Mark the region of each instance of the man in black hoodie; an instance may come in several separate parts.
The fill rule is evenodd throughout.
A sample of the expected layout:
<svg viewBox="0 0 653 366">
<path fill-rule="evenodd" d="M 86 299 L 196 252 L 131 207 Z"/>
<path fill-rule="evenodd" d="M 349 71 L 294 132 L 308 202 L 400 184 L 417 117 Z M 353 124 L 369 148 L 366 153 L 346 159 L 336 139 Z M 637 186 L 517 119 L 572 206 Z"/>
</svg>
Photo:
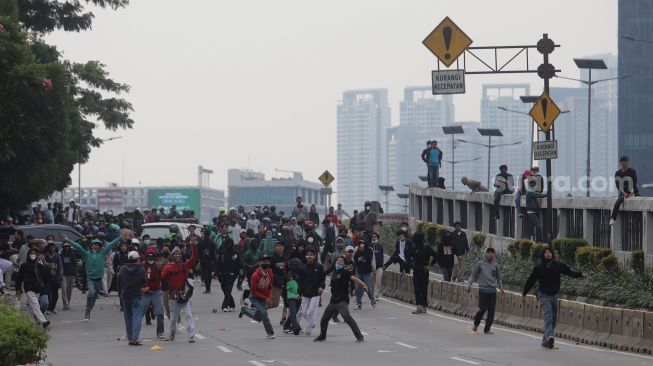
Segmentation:
<svg viewBox="0 0 653 366">
<path fill-rule="evenodd" d="M 306 250 L 306 258 L 307 262 L 303 266 L 299 278 L 299 292 L 302 296 L 301 311 L 302 315 L 306 322 L 304 327 L 306 336 L 310 336 L 311 332 L 315 326 L 317 311 L 321 295 L 325 287 L 325 274 L 323 266 L 317 262 L 317 253 L 312 247 Z"/>
<path fill-rule="evenodd" d="M 235 308 L 235 302 L 232 293 L 233 287 L 241 268 L 241 259 L 231 238 L 226 238 L 218 250 L 217 257 L 218 280 L 220 282 L 224 297 L 221 307 L 222 312 L 233 312 Z"/>
<path fill-rule="evenodd" d="M 558 302 L 557 296 L 560 289 L 560 278 L 562 273 L 573 278 L 586 278 L 588 274 L 572 271 L 568 265 L 556 261 L 553 250 L 549 247 L 545 247 L 541 253 L 541 262 L 535 266 L 525 285 L 523 292 L 523 300 L 525 301 L 527 295 L 537 281 L 539 284 L 538 299 L 539 299 L 544 319 L 544 335 L 541 346 L 549 349 L 554 348 L 554 330 L 557 322 Z"/>
<path fill-rule="evenodd" d="M 216 246 L 210 235 L 210 231 L 206 228 L 203 232 L 203 236 L 198 245 L 198 252 L 200 265 L 201 277 L 202 281 L 205 285 L 205 289 L 204 293 L 207 294 L 211 292 L 211 286 L 213 273 L 217 254 L 216 251 Z"/>
<path fill-rule="evenodd" d="M 140 254 L 136 251 L 130 251 L 128 255 L 127 263 L 121 266 L 119 271 L 120 285 L 120 292 L 122 300 L 124 312 L 124 318 L 127 337 L 131 346 L 139 346 L 143 344 L 139 339 L 143 314 L 142 287 L 147 282 L 147 276 L 143 267 L 140 263 Z"/>
<path fill-rule="evenodd" d="M 412 239 L 414 246 L 414 250 L 409 253 L 409 262 L 412 263 L 413 269 L 413 276 L 416 310 L 411 313 L 415 314 L 421 314 L 426 313 L 429 274 L 430 267 L 437 263 L 438 256 L 434 249 L 429 245 L 424 245 L 424 233 L 418 232 L 413 235 Z"/>
<path fill-rule="evenodd" d="M 500 219 L 500 203 L 501 197 L 505 194 L 514 194 L 514 179 L 512 175 L 508 173 L 508 169 L 507 165 L 502 165 L 499 167 L 500 173 L 496 175 L 494 183 L 495 190 L 494 194 L 493 215 L 493 219 Z"/>
<path fill-rule="evenodd" d="M 623 204 L 624 199 L 639 196 L 639 191 L 637 185 L 637 172 L 632 168 L 630 168 L 629 158 L 626 156 L 620 157 L 621 168 L 615 172 L 615 183 L 619 192 L 618 198 L 614 205 L 609 223 L 611 225 L 615 224 L 620 206 Z"/>
<path fill-rule="evenodd" d="M 370 290 L 366 292 L 373 308 L 377 305 L 374 296 L 372 281 L 373 264 L 374 256 L 374 252 L 370 245 L 363 239 L 359 239 L 356 244 L 357 244 L 356 252 L 354 256 L 354 261 L 356 264 L 356 269 L 355 276 L 361 280 Z M 363 286 L 357 284 L 355 288 L 356 300 L 356 305 L 355 310 L 360 310 L 362 306 Z"/>
<path fill-rule="evenodd" d="M 46 319 L 41 310 L 39 302 L 39 298 L 41 293 L 47 292 L 46 285 L 49 275 L 49 271 L 44 262 L 43 256 L 39 254 L 36 249 L 32 248 L 28 251 L 27 260 L 20 266 L 16 280 L 16 293 L 19 297 L 24 290 L 26 294 L 28 306 L 35 318 L 46 328 L 50 325 L 50 321 Z"/>
</svg>

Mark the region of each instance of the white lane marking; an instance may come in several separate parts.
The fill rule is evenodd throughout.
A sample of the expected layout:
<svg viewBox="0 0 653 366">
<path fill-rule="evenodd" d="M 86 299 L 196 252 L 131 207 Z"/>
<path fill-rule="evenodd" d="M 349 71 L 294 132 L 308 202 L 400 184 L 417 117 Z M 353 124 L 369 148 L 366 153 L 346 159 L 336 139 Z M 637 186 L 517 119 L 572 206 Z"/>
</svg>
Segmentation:
<svg viewBox="0 0 653 366">
<path fill-rule="evenodd" d="M 381 353 L 392 353 L 396 351 L 383 350 L 379 350 L 376 352 Z"/>
<path fill-rule="evenodd" d="M 227 353 L 231 353 L 232 351 L 228 348 L 224 346 L 218 346 L 216 347 L 222 351 L 222 352 Z"/>
<path fill-rule="evenodd" d="M 454 360 L 470 364 L 475 365 L 479 365 L 480 363 L 474 361 L 468 360 L 458 357 L 449 357 L 453 360 Z"/>
<path fill-rule="evenodd" d="M 416 349 L 419 348 L 405 343 L 399 342 L 394 342 L 394 343 L 403 347 L 405 347 L 411 349 Z"/>
<path fill-rule="evenodd" d="M 264 366 L 266 365 L 258 361 L 253 360 L 249 360 L 251 361 L 247 361 L 251 364 L 255 366 Z"/>
<path fill-rule="evenodd" d="M 609 353 L 613 353 L 628 356 L 650 360 L 653 360 L 653 357 L 639 354 L 625 352 L 581 345 L 563 342 L 556 339 L 556 344 L 560 344 L 572 347 L 589 350 Z M 493 329 L 528 337 L 532 339 L 541 340 L 541 336 L 536 336 L 523 332 L 494 325 Z M 460 319 L 440 314 L 427 310 L 427 314 L 445 319 L 456 321 L 462 323 L 471 324 L 471 320 Z M 411 306 L 387 299 L 388 298 L 383 298 L 380 300 L 409 309 L 414 309 L 414 306 Z"/>
<path fill-rule="evenodd" d="M 196 338 L 197 338 L 201 340 L 207 339 L 204 336 L 199 333 L 197 333 L 195 334 Z"/>
</svg>

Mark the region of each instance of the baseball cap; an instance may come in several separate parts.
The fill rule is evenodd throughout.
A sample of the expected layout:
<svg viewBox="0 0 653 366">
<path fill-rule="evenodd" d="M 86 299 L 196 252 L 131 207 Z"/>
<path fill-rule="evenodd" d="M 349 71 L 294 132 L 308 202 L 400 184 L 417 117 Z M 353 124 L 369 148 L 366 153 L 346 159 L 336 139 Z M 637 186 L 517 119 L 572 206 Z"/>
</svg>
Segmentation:
<svg viewBox="0 0 653 366">
<path fill-rule="evenodd" d="M 355 251 L 354 247 L 352 246 L 347 246 L 345 249 L 346 252 L 353 251 Z"/>
<path fill-rule="evenodd" d="M 128 258 L 129 260 L 138 259 L 140 258 L 139 253 L 136 251 L 130 251 L 128 255 Z"/>
</svg>

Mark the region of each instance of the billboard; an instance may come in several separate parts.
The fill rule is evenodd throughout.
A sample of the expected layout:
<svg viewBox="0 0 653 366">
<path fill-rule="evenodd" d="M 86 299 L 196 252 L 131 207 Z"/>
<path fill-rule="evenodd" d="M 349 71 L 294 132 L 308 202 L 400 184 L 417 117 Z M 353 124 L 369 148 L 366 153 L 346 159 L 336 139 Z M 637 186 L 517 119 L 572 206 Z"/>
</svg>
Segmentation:
<svg viewBox="0 0 653 366">
<path fill-rule="evenodd" d="M 148 206 L 158 208 L 163 207 L 167 213 L 172 205 L 176 205 L 179 212 L 185 209 L 193 210 L 198 218 L 200 214 L 200 191 L 196 188 L 182 188 L 178 189 L 172 188 L 163 188 L 159 189 L 148 189 Z"/>
<path fill-rule="evenodd" d="M 97 189 L 98 205 L 98 209 L 101 211 L 112 210 L 115 212 L 123 211 L 123 193 L 122 189 Z"/>
</svg>

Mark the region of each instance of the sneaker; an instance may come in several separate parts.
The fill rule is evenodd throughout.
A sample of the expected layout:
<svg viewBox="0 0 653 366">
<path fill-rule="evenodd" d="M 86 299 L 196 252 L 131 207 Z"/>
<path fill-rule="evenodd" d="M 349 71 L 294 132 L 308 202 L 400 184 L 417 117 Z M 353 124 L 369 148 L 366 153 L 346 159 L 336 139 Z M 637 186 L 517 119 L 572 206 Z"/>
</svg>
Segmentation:
<svg viewBox="0 0 653 366">
<path fill-rule="evenodd" d="M 152 325 L 152 324 L 151 320 L 146 319 L 146 323 L 144 324 L 148 325 Z"/>
<path fill-rule="evenodd" d="M 267 339 L 276 339 L 275 335 L 272 333 L 267 335 Z"/>
<path fill-rule="evenodd" d="M 195 343 L 195 338 L 194 336 L 190 336 L 188 339 L 188 343 Z"/>
<path fill-rule="evenodd" d="M 521 212 L 518 216 L 519 218 L 523 218 L 523 214 Z"/>
<path fill-rule="evenodd" d="M 317 337 L 312 341 L 315 342 L 320 342 L 325 341 L 326 337 L 319 336 Z"/>
<path fill-rule="evenodd" d="M 552 336 L 547 339 L 546 344 L 547 348 L 552 349 L 554 348 L 555 339 Z"/>
<path fill-rule="evenodd" d="M 238 318 L 242 318 L 245 310 L 245 306 L 242 306 L 239 312 L 238 317 Z"/>
<path fill-rule="evenodd" d="M 355 308 L 354 306 L 354 310 L 361 310 L 362 308 L 362 304 L 357 304 Z"/>
<path fill-rule="evenodd" d="M 340 320 L 337 316 L 333 318 L 332 317 L 333 322 L 338 323 L 340 322 Z"/>
<path fill-rule="evenodd" d="M 356 339 L 356 343 L 363 343 L 365 341 L 363 336 L 360 336 L 362 337 Z"/>
<path fill-rule="evenodd" d="M 615 224 L 616 221 L 615 220 L 611 218 L 609 222 L 609 226 L 610 224 L 611 226 Z"/>
<path fill-rule="evenodd" d="M 371 304 L 372 308 L 375 308 L 376 306 L 376 302 L 372 302 Z"/>
<path fill-rule="evenodd" d="M 157 334 L 157 339 L 160 340 L 165 340 L 166 338 L 164 334 L 159 334 L 158 336 Z"/>
<path fill-rule="evenodd" d="M 48 310 L 46 310 L 44 314 L 45 315 L 51 315 L 51 312 Z"/>
<path fill-rule="evenodd" d="M 50 314 L 57 314 L 56 310 L 52 309 L 54 310 L 50 310 Z"/>
<path fill-rule="evenodd" d="M 284 328 L 283 333 L 288 334 L 292 333 L 293 331 L 290 329 L 285 329 Z"/>
<path fill-rule="evenodd" d="M 227 309 L 229 308 L 223 308 L 221 309 L 223 313 L 230 311 Z"/>
<path fill-rule="evenodd" d="M 286 323 L 286 318 L 285 317 L 281 319 L 280 324 L 280 325 L 284 325 L 285 321 Z"/>
<path fill-rule="evenodd" d="M 88 311 L 86 311 L 84 321 L 87 322 L 90 320 L 90 312 Z"/>
<path fill-rule="evenodd" d="M 43 328 L 46 329 L 48 328 L 51 323 L 49 320 L 46 320 L 46 321 L 42 323 Z"/>
<path fill-rule="evenodd" d="M 169 341 L 174 341 L 175 339 L 175 333 L 171 333 L 169 337 Z"/>
</svg>

